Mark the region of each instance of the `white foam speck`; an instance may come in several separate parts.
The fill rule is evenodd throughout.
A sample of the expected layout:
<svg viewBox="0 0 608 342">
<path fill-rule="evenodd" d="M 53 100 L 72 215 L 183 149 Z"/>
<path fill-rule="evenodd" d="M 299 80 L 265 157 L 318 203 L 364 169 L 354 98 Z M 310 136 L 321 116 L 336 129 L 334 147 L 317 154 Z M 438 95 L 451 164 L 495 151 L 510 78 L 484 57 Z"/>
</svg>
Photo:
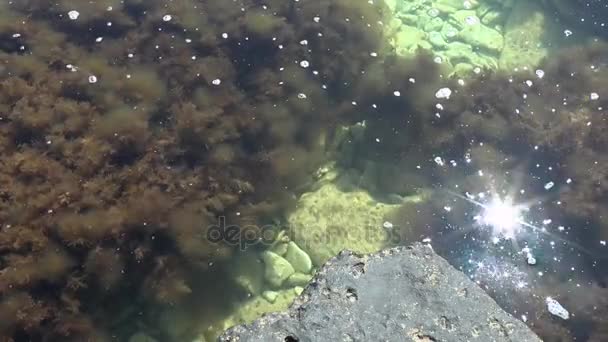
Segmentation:
<svg viewBox="0 0 608 342">
<path fill-rule="evenodd" d="M 435 93 L 435 97 L 439 99 L 444 99 L 442 98 L 448 99 L 451 95 L 452 92 L 450 88 L 445 87 L 440 89 Z"/>
<path fill-rule="evenodd" d="M 545 74 L 545 72 L 543 70 L 539 69 L 535 71 L 536 76 L 539 78 L 543 78 Z"/>
<path fill-rule="evenodd" d="M 77 20 L 80 14 L 79 12 L 75 10 L 72 10 L 68 12 L 68 17 L 72 20 Z"/>
</svg>

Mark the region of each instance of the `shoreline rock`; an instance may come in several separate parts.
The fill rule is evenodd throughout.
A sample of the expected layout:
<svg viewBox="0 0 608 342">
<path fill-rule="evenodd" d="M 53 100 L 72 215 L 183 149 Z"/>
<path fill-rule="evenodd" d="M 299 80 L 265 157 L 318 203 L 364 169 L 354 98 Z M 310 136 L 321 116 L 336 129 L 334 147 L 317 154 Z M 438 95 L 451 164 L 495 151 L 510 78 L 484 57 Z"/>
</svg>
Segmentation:
<svg viewBox="0 0 608 342">
<path fill-rule="evenodd" d="M 505 312 L 478 286 L 436 254 L 429 245 L 416 244 L 410 247 L 397 247 L 374 254 L 361 256 L 345 251 L 328 261 L 318 273 L 313 281 L 295 301 L 288 311 L 266 315 L 250 324 L 232 327 L 217 339 L 222 342 L 287 341 L 363 341 L 367 340 L 390 341 L 412 340 L 417 341 L 541 341 L 525 324 Z"/>
</svg>

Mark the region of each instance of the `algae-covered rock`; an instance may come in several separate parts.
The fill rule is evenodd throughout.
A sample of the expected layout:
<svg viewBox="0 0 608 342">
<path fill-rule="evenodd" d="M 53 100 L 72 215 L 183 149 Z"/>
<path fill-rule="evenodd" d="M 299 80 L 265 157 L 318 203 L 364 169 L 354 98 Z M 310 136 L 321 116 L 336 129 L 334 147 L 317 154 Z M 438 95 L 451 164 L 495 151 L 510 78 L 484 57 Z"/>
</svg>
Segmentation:
<svg viewBox="0 0 608 342">
<path fill-rule="evenodd" d="M 315 191 L 303 194 L 297 204 L 296 210 L 289 215 L 288 220 L 293 235 L 293 239 L 311 258 L 315 265 L 321 265 L 328 259 L 343 249 L 349 249 L 363 253 L 374 252 L 385 247 L 390 238 L 388 231 L 382 227 L 384 215 L 399 204 L 390 204 L 378 203 L 366 192 L 361 190 L 343 191 L 334 183 L 328 183 L 323 185 Z"/>
<path fill-rule="evenodd" d="M 453 25 L 459 29 L 463 29 L 464 27 L 474 25 L 480 22 L 480 21 L 475 10 L 461 10 L 449 15 L 449 22 Z"/>
<path fill-rule="evenodd" d="M 547 38 L 545 33 L 549 24 L 541 7 L 538 2 L 530 1 L 518 1 L 515 5 L 506 23 L 504 39 L 505 43 L 499 61 L 500 68 L 511 71 L 515 68 L 534 68 L 547 54 L 547 46 L 544 42 Z"/>
<path fill-rule="evenodd" d="M 440 32 L 431 32 L 429 35 L 429 42 L 435 46 L 438 47 L 444 47 L 448 44 L 447 43 L 443 37 Z"/>
<path fill-rule="evenodd" d="M 281 256 L 284 256 L 286 253 L 288 249 L 288 243 L 281 242 L 277 242 L 270 250 L 273 252 Z"/>
<path fill-rule="evenodd" d="M 479 4 L 477 0 L 437 0 L 434 2 L 434 6 L 441 9 L 443 11 L 450 12 L 455 12 L 459 10 L 467 10 L 472 9 L 478 6 Z"/>
<path fill-rule="evenodd" d="M 287 278 L 292 275 L 295 271 L 292 265 L 284 258 L 273 252 L 269 251 L 262 252 L 262 256 L 265 266 L 265 271 L 264 276 L 267 282 L 271 285 L 275 287 L 280 287 Z"/>
<path fill-rule="evenodd" d="M 406 55 L 410 54 L 415 51 L 419 48 L 426 48 L 431 45 L 426 41 L 427 33 L 413 26 L 403 25 L 400 30 L 395 36 L 392 41 L 392 44 L 396 51 L 400 55 Z"/>
<path fill-rule="evenodd" d="M 235 312 L 221 322 L 217 323 L 217 330 L 222 331 L 236 325 L 243 324 L 247 324 L 267 313 L 281 311 L 287 309 L 297 295 L 292 287 L 288 289 L 275 291 L 265 291 L 266 295 L 255 296 L 237 307 Z"/>
<path fill-rule="evenodd" d="M 301 286 L 305 286 L 311 281 L 312 277 L 312 275 L 299 273 L 295 273 L 289 277 L 285 283 L 287 286 L 292 287 Z"/>
<path fill-rule="evenodd" d="M 504 17 L 503 12 L 500 11 L 496 9 L 490 9 L 490 10 L 486 12 L 482 17 L 481 15 L 481 22 L 485 25 L 492 27 L 496 25 L 500 25 L 504 22 Z"/>
<path fill-rule="evenodd" d="M 285 259 L 290 263 L 296 272 L 304 273 L 308 273 L 312 268 L 312 262 L 310 256 L 300 248 L 291 240 L 288 245 L 287 250 L 285 255 Z"/>
<path fill-rule="evenodd" d="M 430 20 L 424 25 L 424 31 L 428 32 L 430 34 L 434 33 L 434 31 L 439 31 L 442 29 L 444 22 L 441 18 L 434 18 Z"/>
<path fill-rule="evenodd" d="M 443 26 L 440 32 L 443 37 L 448 41 L 450 41 L 454 39 L 458 34 L 458 29 L 454 26 L 448 22 L 444 22 Z"/>
<path fill-rule="evenodd" d="M 459 39 L 474 46 L 495 52 L 499 52 L 502 50 L 504 43 L 504 39 L 501 33 L 493 29 L 479 23 L 476 24 L 466 25 L 458 34 Z"/>
<path fill-rule="evenodd" d="M 262 293 L 262 297 L 268 301 L 268 302 L 273 303 L 275 302 L 279 294 L 278 292 L 274 291 L 267 290 Z"/>
</svg>

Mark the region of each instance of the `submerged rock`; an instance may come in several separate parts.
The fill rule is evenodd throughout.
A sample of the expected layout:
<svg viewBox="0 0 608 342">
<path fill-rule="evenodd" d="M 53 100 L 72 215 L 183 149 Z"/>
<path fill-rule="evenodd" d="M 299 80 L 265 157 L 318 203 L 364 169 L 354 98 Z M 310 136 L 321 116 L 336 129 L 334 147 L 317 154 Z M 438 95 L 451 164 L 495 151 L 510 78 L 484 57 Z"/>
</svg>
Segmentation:
<svg viewBox="0 0 608 342">
<path fill-rule="evenodd" d="M 291 264 L 296 272 L 304 273 L 308 273 L 312 268 L 312 263 L 311 259 L 308 254 L 301 249 L 291 240 L 288 245 L 287 250 L 285 256 L 286 260 Z"/>
<path fill-rule="evenodd" d="M 392 44 L 399 55 L 408 55 L 414 52 L 419 48 L 428 49 L 431 45 L 426 41 L 427 33 L 415 27 L 411 26 L 403 25 L 392 40 Z"/>
<path fill-rule="evenodd" d="M 284 258 L 273 252 L 269 251 L 265 251 L 262 255 L 263 260 L 265 265 L 265 278 L 268 283 L 273 286 L 278 288 L 282 285 L 285 280 L 295 273 L 293 266 Z"/>
<path fill-rule="evenodd" d="M 274 291 L 267 290 L 262 293 L 262 297 L 268 301 L 268 302 L 273 303 L 275 302 L 279 294 L 278 292 Z"/>
<path fill-rule="evenodd" d="M 493 29 L 481 24 L 474 24 L 470 25 L 467 25 L 459 32 L 458 37 L 463 41 L 477 47 L 489 50 L 493 52 L 499 52 L 503 49 L 504 39 L 501 33 Z"/>
<path fill-rule="evenodd" d="M 478 286 L 436 254 L 429 246 L 417 244 L 411 247 L 401 247 L 366 256 L 358 256 L 348 252 L 342 252 L 326 264 L 287 312 L 271 314 L 257 320 L 251 325 L 233 327 L 218 339 L 225 342 L 234 341 L 250 342 L 257 341 L 432 341 L 523 341 L 536 342 L 541 341 L 525 324 L 506 313 Z"/>
<path fill-rule="evenodd" d="M 312 278 L 312 275 L 300 273 L 295 273 L 289 277 L 286 281 L 285 283 L 286 285 L 291 287 L 304 286 L 308 284 Z"/>
<path fill-rule="evenodd" d="M 289 215 L 288 222 L 293 235 L 292 239 L 309 255 L 314 265 L 320 265 L 343 249 L 349 249 L 364 253 L 375 252 L 387 246 L 390 236 L 382 226 L 384 215 L 394 208 L 399 208 L 399 204 L 386 204 L 377 202 L 365 191 L 358 189 L 351 191 L 343 191 L 335 183 L 326 183 L 316 190 L 302 195 L 297 204 L 297 209 Z"/>
<path fill-rule="evenodd" d="M 547 26 L 551 22 L 546 19 L 545 14 L 540 4 L 530 1 L 518 1 L 512 11 L 506 23 L 504 39 L 505 43 L 499 59 L 499 64 L 500 68 L 511 71 L 515 68 L 523 69 L 524 68 L 533 69 L 548 54 L 547 45 L 548 38 L 546 33 L 550 30 Z"/>
</svg>

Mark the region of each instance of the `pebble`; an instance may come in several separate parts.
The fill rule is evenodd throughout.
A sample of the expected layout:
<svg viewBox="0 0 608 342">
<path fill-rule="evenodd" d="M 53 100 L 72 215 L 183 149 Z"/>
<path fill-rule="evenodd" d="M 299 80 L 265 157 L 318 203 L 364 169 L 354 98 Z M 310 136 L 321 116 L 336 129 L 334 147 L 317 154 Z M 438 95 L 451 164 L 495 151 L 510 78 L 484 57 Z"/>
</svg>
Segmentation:
<svg viewBox="0 0 608 342">
<path fill-rule="evenodd" d="M 561 318 L 565 320 L 569 320 L 569 312 L 556 300 L 550 297 L 547 297 L 545 301 L 546 302 L 548 311 L 553 315 Z"/>
<path fill-rule="evenodd" d="M 261 255 L 265 265 L 265 278 L 267 282 L 271 285 L 275 287 L 280 287 L 283 283 L 288 278 L 295 273 L 293 266 L 284 258 L 270 251 L 266 251 Z"/>
<path fill-rule="evenodd" d="M 304 251 L 291 240 L 288 244 L 286 253 L 285 258 L 291 265 L 296 272 L 307 273 L 312 269 L 312 263 L 311 259 L 308 254 Z"/>
<path fill-rule="evenodd" d="M 265 291 L 262 293 L 262 297 L 268 301 L 268 302 L 273 303 L 275 302 L 279 294 L 275 291 Z"/>
</svg>

